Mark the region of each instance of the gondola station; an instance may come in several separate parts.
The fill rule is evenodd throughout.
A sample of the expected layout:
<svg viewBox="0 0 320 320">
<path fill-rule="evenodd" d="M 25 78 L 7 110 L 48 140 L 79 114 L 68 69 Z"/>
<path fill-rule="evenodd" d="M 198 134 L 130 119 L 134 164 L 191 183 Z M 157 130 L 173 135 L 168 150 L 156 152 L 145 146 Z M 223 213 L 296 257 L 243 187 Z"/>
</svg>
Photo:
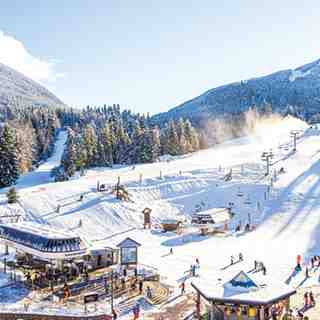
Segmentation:
<svg viewBox="0 0 320 320">
<path fill-rule="evenodd" d="M 35 223 L 27 222 L 24 221 L 17 223 L 0 224 L 0 243 L 6 246 L 6 251 L 10 248 L 16 252 L 16 266 L 26 267 L 30 269 L 40 270 L 53 269 L 66 272 L 71 274 L 77 275 L 84 269 L 92 270 L 108 266 L 117 263 L 118 255 L 118 249 L 108 248 L 95 248 L 91 247 L 79 236 L 68 231 L 58 231 L 54 228 Z"/>
<path fill-rule="evenodd" d="M 45 226 L 39 224 L 24 222 L 18 222 L 20 223 L 0 224 L 0 239 L 4 244 L 17 250 L 38 258 L 50 261 L 55 261 L 68 260 L 86 255 L 87 251 L 87 247 L 84 241 L 79 237 L 66 232 L 61 231 Z"/>
<path fill-rule="evenodd" d="M 234 273 L 227 271 L 214 277 L 202 277 L 193 281 L 191 284 L 196 292 L 196 313 L 198 319 L 219 320 L 266 320 L 273 319 L 272 316 L 277 315 L 277 319 L 288 311 L 290 304 L 290 297 L 296 293 L 296 290 L 287 285 L 283 282 L 277 280 L 272 277 L 255 272 L 247 273 L 243 271 L 238 271 Z"/>
</svg>

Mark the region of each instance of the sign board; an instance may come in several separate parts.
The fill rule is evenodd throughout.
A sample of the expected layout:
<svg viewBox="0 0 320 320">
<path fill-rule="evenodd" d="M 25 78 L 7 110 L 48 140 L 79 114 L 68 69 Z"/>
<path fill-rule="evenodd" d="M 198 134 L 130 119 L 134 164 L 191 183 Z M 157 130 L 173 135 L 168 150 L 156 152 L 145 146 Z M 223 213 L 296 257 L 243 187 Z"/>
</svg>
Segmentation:
<svg viewBox="0 0 320 320">
<path fill-rule="evenodd" d="M 92 294 L 89 294 L 85 296 L 84 297 L 84 302 L 85 304 L 94 302 L 98 301 L 99 295 L 96 293 Z"/>
</svg>

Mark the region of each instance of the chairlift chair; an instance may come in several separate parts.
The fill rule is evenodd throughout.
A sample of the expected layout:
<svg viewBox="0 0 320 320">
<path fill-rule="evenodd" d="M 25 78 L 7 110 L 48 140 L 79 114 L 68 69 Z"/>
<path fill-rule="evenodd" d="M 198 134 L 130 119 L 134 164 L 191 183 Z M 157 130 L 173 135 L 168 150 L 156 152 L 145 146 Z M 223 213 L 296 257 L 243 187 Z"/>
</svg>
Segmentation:
<svg viewBox="0 0 320 320">
<path fill-rule="evenodd" d="M 238 197 L 242 197 L 244 195 L 242 191 L 240 190 L 240 186 L 238 189 L 237 195 Z"/>
</svg>

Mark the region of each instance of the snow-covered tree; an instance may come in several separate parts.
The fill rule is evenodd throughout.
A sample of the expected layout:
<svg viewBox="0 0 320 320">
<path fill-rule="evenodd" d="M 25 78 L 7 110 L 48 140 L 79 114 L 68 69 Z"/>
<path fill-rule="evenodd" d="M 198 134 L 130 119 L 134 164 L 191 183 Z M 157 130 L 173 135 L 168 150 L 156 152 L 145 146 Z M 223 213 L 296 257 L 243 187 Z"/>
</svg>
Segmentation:
<svg viewBox="0 0 320 320">
<path fill-rule="evenodd" d="M 0 135 L 0 187 L 6 187 L 11 185 L 15 183 L 19 176 L 19 167 L 17 153 L 17 146 L 16 139 L 15 135 L 13 131 L 9 126 L 10 125 L 5 125 Z"/>
</svg>

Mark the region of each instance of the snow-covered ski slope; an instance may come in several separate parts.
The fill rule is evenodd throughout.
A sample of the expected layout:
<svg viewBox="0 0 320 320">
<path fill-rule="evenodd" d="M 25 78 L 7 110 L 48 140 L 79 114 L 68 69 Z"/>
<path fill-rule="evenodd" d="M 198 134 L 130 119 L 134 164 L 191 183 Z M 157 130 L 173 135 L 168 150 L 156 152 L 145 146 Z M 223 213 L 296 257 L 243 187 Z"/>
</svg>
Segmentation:
<svg viewBox="0 0 320 320">
<path fill-rule="evenodd" d="M 285 119 L 265 121 L 257 125 L 256 133 L 246 137 L 230 141 L 211 149 L 153 164 L 117 167 L 112 169 L 102 168 L 89 170 L 83 177 L 78 177 L 68 182 L 54 183 L 31 182 L 20 189 L 20 202 L 27 219 L 73 230 L 97 246 L 108 246 L 117 244 L 126 236 L 130 236 L 143 244 L 140 251 L 141 262 L 160 268 L 163 274 L 172 282 L 179 280 L 196 257 L 200 258 L 202 271 L 217 271 L 228 264 L 231 256 L 241 252 L 245 255 L 244 271 L 250 270 L 254 259 L 264 261 L 269 271 L 296 287 L 303 282 L 304 274 L 292 275 L 296 255 L 301 253 L 306 260 L 309 255 L 320 253 L 319 237 L 320 225 L 319 193 L 320 189 L 320 131 L 312 129 L 302 121 L 290 117 Z M 154 226 L 163 218 L 189 217 L 194 211 L 196 206 L 202 206 L 203 210 L 215 207 L 226 206 L 233 201 L 235 216 L 231 228 L 240 222 L 242 226 L 250 220 L 257 226 L 255 231 L 214 237 L 200 237 L 191 228 L 181 235 L 171 234 L 164 234 L 156 230 L 142 230 L 142 210 L 146 207 L 151 207 Z M 261 153 L 271 149 L 274 154 L 272 172 L 283 167 L 286 173 L 279 174 L 269 194 L 270 178 L 264 177 L 265 167 L 261 160 Z M 96 193 L 97 182 L 106 185 L 109 190 L 116 184 L 118 176 L 129 191 L 131 202 L 118 201 L 109 191 Z M 292 139 L 289 131 L 301 129 L 302 133 L 298 141 L 296 154 L 292 152 Z M 232 168 L 232 180 L 225 182 L 223 178 Z M 318 274 L 310 278 L 304 284 L 318 281 Z M 133 228 L 137 228 L 124 234 L 114 235 Z M 173 255 L 167 255 L 171 246 L 174 251 Z M 84 195 L 84 199 L 79 201 L 80 195 Z M 142 183 L 138 180 L 142 173 Z M 56 210 L 60 205 L 60 212 Z"/>
<path fill-rule="evenodd" d="M 58 135 L 54 150 L 52 156 L 49 158 L 35 170 L 26 174 L 22 175 L 18 181 L 16 186 L 18 189 L 27 188 L 37 185 L 48 183 L 52 180 L 51 172 L 54 167 L 59 166 L 60 162 L 64 149 L 65 144 L 67 140 L 67 131 L 61 131 Z"/>
</svg>

